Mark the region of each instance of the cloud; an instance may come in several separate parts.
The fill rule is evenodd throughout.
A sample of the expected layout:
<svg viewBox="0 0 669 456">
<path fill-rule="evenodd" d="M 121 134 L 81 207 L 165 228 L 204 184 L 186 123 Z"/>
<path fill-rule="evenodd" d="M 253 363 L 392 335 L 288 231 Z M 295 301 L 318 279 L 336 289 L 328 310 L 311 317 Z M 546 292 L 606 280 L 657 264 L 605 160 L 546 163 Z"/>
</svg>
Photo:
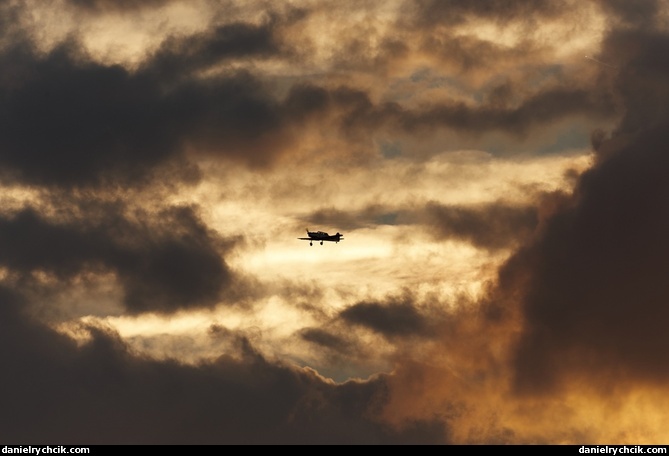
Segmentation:
<svg viewBox="0 0 669 456">
<path fill-rule="evenodd" d="M 196 83 L 190 80 L 169 89 L 163 85 L 175 77 L 171 74 L 154 73 L 149 69 L 135 73 L 118 66 L 107 66 L 77 58 L 74 44 L 69 44 L 40 57 L 23 49 L 5 51 L 1 58 L 11 73 L 26 75 L 19 80 L 8 81 L 0 90 L 5 100 L 0 113 L 6 120 L 1 128 L 0 159 L 10 174 L 27 183 L 63 186 L 100 185 L 108 179 L 127 185 L 140 184 L 155 169 L 167 162 L 183 159 L 187 147 L 197 147 L 221 157 L 230 157 L 252 165 L 265 166 L 281 151 L 280 143 L 284 140 L 281 117 L 277 103 L 268 95 L 263 95 L 262 84 L 247 72 L 239 72 L 204 83 Z"/>
<path fill-rule="evenodd" d="M 414 6 L 415 16 L 421 25 L 425 23 L 430 25 L 441 24 L 453 25 L 475 18 L 483 18 L 503 22 L 518 20 L 525 21 L 537 19 L 563 16 L 568 6 L 568 2 L 562 1 L 555 2 L 549 1 L 534 1 L 524 0 L 512 2 L 502 2 L 495 0 L 484 1 L 474 4 L 470 2 L 459 0 L 438 1 L 430 0 L 424 0 Z"/>
<path fill-rule="evenodd" d="M 626 113 L 610 135 L 598 133 L 596 164 L 580 176 L 573 194 L 558 194 L 538 204 L 541 220 L 533 242 L 520 246 L 502 267 L 485 298 L 452 314 L 440 333 L 440 348 L 425 354 L 429 361 L 402 360 L 392 380 L 392 402 L 386 410 L 390 419 L 451 411 L 449 424 L 454 440 L 469 443 L 492 442 L 621 441 L 662 442 L 664 432 L 651 424 L 666 417 L 665 406 L 667 370 L 663 361 L 668 342 L 661 324 L 667 317 L 667 289 L 662 278 L 667 256 L 665 237 L 669 221 L 663 209 L 667 198 L 666 153 L 668 116 L 664 58 L 650 58 L 667 45 L 667 34 L 651 30 L 613 29 L 604 42 L 604 55 L 619 57 L 622 63 L 611 87 Z M 637 432 L 625 417 L 630 414 L 643 421 L 649 432 Z M 593 424 L 592 416 L 606 416 L 606 425 Z M 612 82 L 607 75 L 599 80 Z M 587 418 L 579 411 L 588 409 Z"/>
<path fill-rule="evenodd" d="M 240 22 L 219 25 L 212 29 L 195 35 L 187 36 L 169 37 L 163 41 L 159 49 L 151 56 L 146 64 L 146 71 L 154 73 L 157 78 L 172 77 L 176 78 L 189 77 L 195 72 L 208 70 L 215 65 L 220 64 L 227 59 L 240 58 L 255 58 L 270 57 L 281 52 L 281 44 L 274 33 L 275 23 L 270 21 L 259 25 Z"/>
<path fill-rule="evenodd" d="M 460 102 L 433 105 L 420 110 L 404 112 L 395 119 L 407 131 L 415 132 L 438 126 L 456 129 L 467 132 L 481 132 L 500 130 L 520 135 L 524 134 L 529 128 L 561 119 L 569 115 L 585 114 L 606 119 L 615 108 L 613 101 L 605 95 L 593 93 L 589 90 L 572 87 L 554 87 L 535 94 L 531 94 L 520 102 L 518 106 L 510 106 L 502 108 L 484 105 L 479 107 L 470 106 Z"/>
<path fill-rule="evenodd" d="M 109 0 L 95 0 L 91 1 L 77 0 L 66 0 L 66 2 L 82 10 L 93 13 L 100 14 L 112 12 L 131 12 L 142 9 L 160 7 L 174 2 L 177 0 L 150 0 L 146 1 L 132 0 L 123 0 L 119 1 Z"/>
<path fill-rule="evenodd" d="M 535 93 L 515 94 L 521 98 L 514 103 L 504 103 L 499 97 L 492 97 L 489 103 L 475 104 L 455 100 L 427 103 L 417 107 L 410 107 L 394 102 L 374 102 L 369 93 L 344 86 L 333 89 L 304 86 L 294 88 L 286 102 L 288 107 L 300 108 L 299 117 L 309 114 L 327 118 L 334 113 L 334 119 L 341 132 L 355 138 L 368 132 L 391 130 L 412 134 L 433 133 L 441 129 L 452 129 L 461 134 L 480 134 L 504 131 L 521 137 L 534 127 L 540 127 L 571 116 L 584 115 L 607 120 L 617 108 L 615 101 L 609 94 L 590 88 L 565 85 L 543 88 Z"/>
<path fill-rule="evenodd" d="M 538 209 L 534 206 L 522 206 L 509 204 L 499 201 L 489 203 L 468 205 L 446 205 L 432 200 L 424 203 L 408 205 L 402 202 L 396 206 L 372 204 L 355 211 L 346 211 L 333 208 L 322 208 L 305 216 L 305 220 L 320 226 L 336 226 L 341 229 L 352 230 L 379 225 L 418 225 L 437 240 L 462 240 L 480 248 L 492 251 L 510 248 L 530 239 L 539 222 Z"/>
<path fill-rule="evenodd" d="M 664 146 L 668 138 L 665 126 L 650 129 L 583 176 L 574 205 L 563 209 L 553 220 L 541 241 L 511 265 L 511 270 L 532 268 L 532 278 L 524 292 L 525 311 L 528 319 L 527 334 L 521 344 L 518 363 L 522 384 L 543 385 L 564 369 L 574 370 L 573 362 L 583 372 L 597 373 L 612 370 L 624 375 L 663 382 L 667 374 L 660 359 L 668 344 L 661 328 L 668 289 L 663 284 L 662 275 L 664 259 L 667 254 L 664 248 L 665 230 L 669 223 L 661 207 L 669 194 L 666 185 Z M 553 364 L 556 358 L 564 359 L 561 364 Z"/>
<path fill-rule="evenodd" d="M 433 202 L 428 204 L 425 210 L 428 219 L 432 222 L 429 226 L 433 235 L 441 239 L 447 239 L 452 238 L 465 240 L 479 247 L 494 250 L 510 247 L 531 237 L 534 230 L 538 223 L 538 215 L 535 207 L 516 207 L 499 202 L 477 207 L 450 207 Z"/>
<path fill-rule="evenodd" d="M 374 139 L 385 135 L 436 134 L 446 129 L 471 137 L 502 131 L 517 135 L 571 116 L 583 115 L 607 120 L 617 107 L 607 92 L 565 75 L 538 85 L 517 77 L 488 87 L 482 100 L 475 103 L 444 95 L 427 103 L 414 103 L 411 99 L 398 101 L 363 84 L 359 72 L 345 84 L 321 78 L 275 80 L 260 63 L 271 58 L 277 66 L 293 65 L 299 55 L 299 44 L 292 32 L 312 16 L 291 10 L 279 13 L 269 11 L 266 19 L 259 22 L 237 20 L 209 26 L 190 33 L 164 35 L 155 50 L 146 53 L 137 68 L 105 63 L 100 57 L 93 60 L 85 43 L 85 30 L 76 31 L 51 50 L 39 52 L 28 45 L 27 32 L 22 44 L 6 48 L 0 57 L 6 71 L 0 90 L 5 100 L 0 115 L 7 120 L 0 129 L 0 163 L 4 163 L 6 177 L 33 184 L 63 186 L 102 185 L 107 179 L 125 185 L 139 185 L 166 164 L 209 157 L 237 161 L 256 169 L 270 169 L 286 156 L 303 154 L 310 145 L 309 137 L 327 144 L 337 136 L 339 143 L 328 155 L 349 149 L 348 160 L 361 160 L 375 152 Z M 192 171 L 181 179 L 196 179 Z M 448 40 L 459 43 L 460 37 L 448 36 Z"/>
<path fill-rule="evenodd" d="M 618 377 L 663 383 L 667 374 L 661 359 L 668 343 L 660 324 L 665 317 L 667 292 L 662 275 L 666 255 L 664 239 L 669 220 L 662 208 L 669 192 L 667 185 L 665 146 L 669 140 L 666 131 L 669 114 L 666 107 L 668 85 L 662 76 L 668 68 L 665 59 L 649 57 L 669 45 L 668 37 L 652 31 L 613 31 L 605 45 L 607 51 L 626 56 L 627 63 L 618 75 L 617 88 L 628 110 L 611 137 L 598 143 L 599 162 L 580 179 L 573 199 L 563 205 L 547 227 L 540 241 L 518 255 L 508 265 L 506 274 L 516 277 L 510 291 L 517 287 L 522 291 L 527 327 L 517 357 L 518 381 L 522 388 L 549 388 L 558 384 L 574 370 L 599 381 L 614 372 Z"/>
<path fill-rule="evenodd" d="M 402 337 L 419 335 L 424 335 L 429 332 L 429 321 L 427 316 L 422 315 L 413 303 L 403 300 L 392 300 L 388 303 L 370 302 L 359 302 L 348 307 L 340 313 L 340 317 L 349 323 L 363 326 L 379 333 L 389 339 L 396 337 Z"/>
<path fill-rule="evenodd" d="M 381 377 L 369 382 L 349 382 L 339 386 L 326 382 L 312 371 L 275 364 L 264 358 L 245 340 L 239 340 L 240 358 L 223 356 L 214 362 L 195 366 L 182 365 L 172 361 L 153 361 L 135 356 L 114 333 L 105 328 L 87 327 L 91 339 L 80 348 L 68 338 L 23 317 L 17 297 L 3 287 L 1 291 L 2 306 L 0 358 L 12 375 L 3 380 L 2 399 L 10 413 L 3 415 L 1 426 L 7 443 L 47 444 L 55 439 L 80 444 L 231 444 L 349 443 L 394 443 L 398 436 L 372 416 L 385 399 L 385 380 Z M 403 435 L 406 440 L 443 442 L 443 429 L 438 422 L 416 421 Z"/>
<path fill-rule="evenodd" d="M 644 0 L 640 1 L 633 6 L 626 2 L 618 0 L 608 0 L 606 1 L 598 1 L 599 6 L 610 14 L 611 18 L 620 22 L 624 26 L 630 26 L 644 28 L 654 24 L 658 17 L 658 13 L 662 12 L 661 7 L 661 3 L 656 0 Z"/>
<path fill-rule="evenodd" d="M 147 168 L 157 164 L 176 153 L 174 132 L 166 129 L 169 107 L 156 105 L 160 97 L 154 84 L 146 78 L 134 77 L 119 67 L 106 67 L 91 63 L 78 64 L 64 47 L 42 59 L 23 53 L 20 61 L 9 62 L 9 66 L 27 75 L 21 81 L 1 89 L 6 100 L 2 108 L 2 115 L 8 122 L 3 122 L 0 160 L 23 179 L 29 182 L 60 185 L 97 184 L 104 173 L 127 171 L 130 180 L 145 173 Z M 7 61 L 12 54 L 5 53 L 2 60 Z"/>
<path fill-rule="evenodd" d="M 30 8 L 2 5 L 4 26 L 0 51 L 0 158 L 5 206 L 0 218 L 0 361 L 5 369 L 0 400 L 8 411 L 0 420 L 0 429 L 18 444 L 64 441 L 80 444 L 489 443 L 657 442 L 666 430 L 667 337 L 666 234 L 669 223 L 666 148 L 669 138 L 667 35 L 660 27 L 661 3 L 644 0 L 636 10 L 622 3 L 428 1 L 379 5 L 299 4 L 283 8 L 256 2 L 234 8 L 205 2 L 207 14 L 189 16 L 176 1 L 71 2 L 61 29 Z M 346 241 L 330 249 L 311 248 L 285 233 L 307 221 L 346 230 Z M 114 34 L 135 13 L 150 10 L 153 37 L 114 43 Z M 595 163 L 584 173 L 564 169 L 585 164 L 586 152 L 578 148 L 590 127 Z M 616 68 L 576 62 L 585 47 Z"/>
<path fill-rule="evenodd" d="M 89 271 L 110 271 L 116 274 L 124 292 L 124 304 L 130 313 L 151 311 L 170 312 L 186 308 L 216 305 L 221 298 L 221 294 L 231 283 L 233 274 L 221 256 L 224 251 L 224 243 L 202 223 L 193 207 L 168 207 L 153 215 L 138 213 L 138 220 L 124 211 L 124 207 L 98 207 L 99 212 L 90 211 L 81 218 L 57 221 L 42 217 L 34 209 L 26 208 L 15 214 L 0 218 L 0 263 L 11 272 L 26 277 L 40 271 L 52 274 L 64 283 L 79 274 Z"/>
<path fill-rule="evenodd" d="M 669 112 L 663 102 L 667 97 L 667 85 L 663 77 L 669 67 L 669 59 L 663 54 L 669 45 L 666 32 L 661 32 L 651 29 L 643 31 L 639 30 L 617 29 L 611 32 L 603 44 L 602 59 L 610 60 L 621 67 L 616 74 L 615 89 L 626 108 L 616 131 L 620 135 L 638 132 L 662 122 L 669 116 Z"/>
<path fill-rule="evenodd" d="M 341 352 L 348 348 L 350 344 L 339 336 L 330 333 L 324 330 L 315 328 L 308 328 L 300 332 L 300 337 L 309 342 L 311 342 L 324 347 L 333 349 Z"/>
</svg>

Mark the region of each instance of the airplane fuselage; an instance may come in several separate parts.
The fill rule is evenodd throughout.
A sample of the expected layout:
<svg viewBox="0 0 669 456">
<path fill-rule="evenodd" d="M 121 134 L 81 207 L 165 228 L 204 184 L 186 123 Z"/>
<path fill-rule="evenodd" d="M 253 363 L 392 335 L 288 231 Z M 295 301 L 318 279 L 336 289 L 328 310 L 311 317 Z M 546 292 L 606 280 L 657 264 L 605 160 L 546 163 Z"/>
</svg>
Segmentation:
<svg viewBox="0 0 669 456">
<path fill-rule="evenodd" d="M 307 228 L 307 233 L 308 237 L 304 238 L 297 238 L 303 240 L 309 240 L 311 245 L 313 245 L 313 241 L 318 241 L 322 246 L 324 241 L 333 242 L 338 243 L 342 238 L 343 240 L 343 235 L 338 232 L 334 235 L 330 235 L 326 232 L 320 231 L 309 231 Z"/>
</svg>

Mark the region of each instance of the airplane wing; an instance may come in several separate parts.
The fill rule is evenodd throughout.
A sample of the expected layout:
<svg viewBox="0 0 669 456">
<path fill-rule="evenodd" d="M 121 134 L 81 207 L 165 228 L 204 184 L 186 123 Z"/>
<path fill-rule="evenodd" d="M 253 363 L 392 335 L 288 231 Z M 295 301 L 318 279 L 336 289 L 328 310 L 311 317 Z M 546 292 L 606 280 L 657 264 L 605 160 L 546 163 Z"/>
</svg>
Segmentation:
<svg viewBox="0 0 669 456">
<path fill-rule="evenodd" d="M 315 240 L 317 239 L 307 238 L 301 237 L 303 238 L 298 238 L 296 239 L 303 240 Z"/>
</svg>

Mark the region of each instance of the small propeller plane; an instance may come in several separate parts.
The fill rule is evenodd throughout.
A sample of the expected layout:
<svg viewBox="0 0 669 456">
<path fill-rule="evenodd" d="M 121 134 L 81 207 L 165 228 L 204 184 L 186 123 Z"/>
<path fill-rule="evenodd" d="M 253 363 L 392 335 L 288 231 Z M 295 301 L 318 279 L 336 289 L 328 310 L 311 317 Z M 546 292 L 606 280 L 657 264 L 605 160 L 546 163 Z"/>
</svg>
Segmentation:
<svg viewBox="0 0 669 456">
<path fill-rule="evenodd" d="M 308 228 L 306 229 L 308 237 L 298 238 L 300 240 L 309 240 L 312 247 L 314 241 L 318 241 L 322 246 L 324 241 L 329 241 L 337 243 L 343 239 L 343 235 L 338 232 L 334 235 L 329 235 L 328 233 L 321 231 L 311 231 L 310 232 Z"/>
</svg>

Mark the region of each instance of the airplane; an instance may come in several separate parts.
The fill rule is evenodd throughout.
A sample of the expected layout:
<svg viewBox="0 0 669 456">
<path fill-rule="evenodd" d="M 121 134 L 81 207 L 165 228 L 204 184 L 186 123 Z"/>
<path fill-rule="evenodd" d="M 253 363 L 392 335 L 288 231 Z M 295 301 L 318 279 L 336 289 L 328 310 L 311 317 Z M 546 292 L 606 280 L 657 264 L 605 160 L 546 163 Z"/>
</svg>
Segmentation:
<svg viewBox="0 0 669 456">
<path fill-rule="evenodd" d="M 339 241 L 343 239 L 343 235 L 338 232 L 334 235 L 329 235 L 328 233 L 321 231 L 317 231 L 313 232 L 306 229 L 308 237 L 298 238 L 300 240 L 309 240 L 312 247 L 314 241 L 319 241 L 322 246 L 324 241 L 330 241 L 338 243 Z"/>
</svg>

